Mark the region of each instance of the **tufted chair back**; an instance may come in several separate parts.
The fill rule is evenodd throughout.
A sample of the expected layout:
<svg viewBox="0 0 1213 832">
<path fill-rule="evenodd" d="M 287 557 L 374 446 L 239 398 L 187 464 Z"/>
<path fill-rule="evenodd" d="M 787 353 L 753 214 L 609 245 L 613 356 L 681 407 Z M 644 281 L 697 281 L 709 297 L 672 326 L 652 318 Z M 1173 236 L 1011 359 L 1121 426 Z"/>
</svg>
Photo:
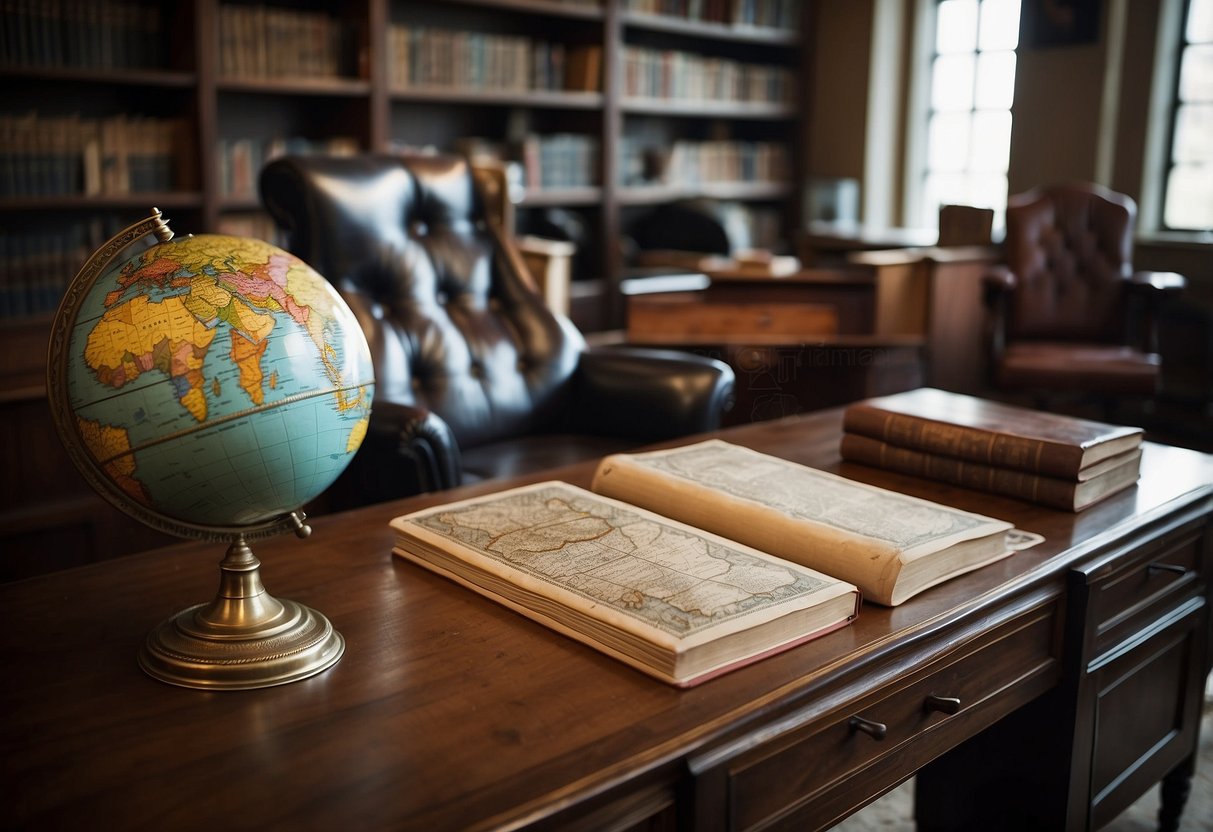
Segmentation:
<svg viewBox="0 0 1213 832">
<path fill-rule="evenodd" d="M 1136 207 L 1132 199 L 1095 185 L 1069 184 L 1034 189 L 1010 198 L 1006 215 L 1005 260 L 1017 279 L 1006 322 L 1008 340 L 1088 341 L 1117 344 L 1126 338 L 1125 280 L 1131 275 L 1132 237 Z"/>
<path fill-rule="evenodd" d="M 485 221 L 485 208 L 466 159 L 450 156 L 365 155 L 356 157 L 293 157 L 274 161 L 262 174 L 262 193 L 269 211 L 289 230 L 292 250 L 335 284 L 361 321 L 375 359 L 377 400 L 421 407 L 440 416 L 463 448 L 542 430 L 558 418 L 585 341 L 568 320 L 552 314 L 528 284 L 529 276 L 512 247 L 501 245 L 496 228 Z"/>
</svg>

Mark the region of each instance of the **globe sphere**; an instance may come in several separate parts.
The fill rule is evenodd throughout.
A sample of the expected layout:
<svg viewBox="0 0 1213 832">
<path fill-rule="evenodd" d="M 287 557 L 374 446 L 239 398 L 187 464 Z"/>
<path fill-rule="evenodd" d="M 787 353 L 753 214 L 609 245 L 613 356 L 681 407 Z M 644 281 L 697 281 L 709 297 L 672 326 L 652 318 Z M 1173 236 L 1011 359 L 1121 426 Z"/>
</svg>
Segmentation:
<svg viewBox="0 0 1213 832">
<path fill-rule="evenodd" d="M 206 233 L 160 242 L 131 255 L 125 250 L 93 278 L 78 275 L 58 312 L 52 345 L 51 399 L 68 413 L 56 413 L 56 423 L 72 457 L 94 486 L 118 507 L 154 526 L 181 534 L 251 528 L 272 523 L 320 495 L 347 466 L 366 435 L 374 386 L 370 350 L 356 318 L 330 284 L 302 260 L 277 247 L 258 240 Z"/>
</svg>

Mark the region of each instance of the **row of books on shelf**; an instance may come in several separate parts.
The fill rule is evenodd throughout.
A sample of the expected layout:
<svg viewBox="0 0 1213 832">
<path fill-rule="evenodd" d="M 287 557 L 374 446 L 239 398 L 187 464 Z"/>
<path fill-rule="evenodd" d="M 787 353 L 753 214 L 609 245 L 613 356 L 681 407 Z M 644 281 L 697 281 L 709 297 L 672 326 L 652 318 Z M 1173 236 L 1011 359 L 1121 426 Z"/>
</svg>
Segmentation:
<svg viewBox="0 0 1213 832">
<path fill-rule="evenodd" d="M 340 19 L 323 13 L 268 6 L 223 5 L 219 12 L 219 72 L 226 77 L 339 77 L 347 68 L 345 58 L 349 31 Z"/>
<path fill-rule="evenodd" d="M 555 189 L 593 186 L 599 182 L 600 159 L 600 143 L 597 138 L 579 134 L 560 133 L 543 135 L 531 134 L 523 140 L 521 161 L 523 166 L 525 186 L 530 189 Z"/>
<path fill-rule="evenodd" d="M 190 139 L 183 119 L 118 115 L 106 118 L 85 118 L 77 116 L 47 116 L 31 113 L 19 115 L 0 115 L 0 197 L 119 194 L 188 188 L 194 183 L 187 162 L 193 155 L 187 151 Z"/>
<path fill-rule="evenodd" d="M 256 198 L 258 194 L 258 178 L 261 170 L 269 161 L 284 155 L 309 155 L 316 154 L 348 156 L 357 154 L 361 149 L 358 139 L 351 137 L 338 137 L 322 140 L 316 140 L 297 137 L 275 137 L 268 139 L 241 138 L 237 139 L 220 139 L 217 145 L 217 157 L 220 193 L 225 198 L 244 199 Z"/>
<path fill-rule="evenodd" d="M 85 220 L 68 220 L 49 228 L 0 231 L 0 319 L 10 319 L 50 313 L 55 310 L 68 285 L 93 251 L 129 223 L 115 215 L 98 215 Z"/>
<path fill-rule="evenodd" d="M 622 161 L 623 181 L 628 184 L 660 183 L 670 185 L 692 187 L 700 183 L 745 182 L 786 182 L 791 174 L 786 146 L 779 143 L 726 140 L 693 141 L 689 140 L 675 141 L 671 147 L 656 147 L 649 140 L 624 138 L 622 145 Z"/>
<path fill-rule="evenodd" d="M 601 45 L 563 45 L 517 35 L 493 34 L 393 24 L 389 30 L 389 84 L 394 89 L 405 90 L 413 86 L 439 86 L 473 90 L 523 91 L 531 90 L 552 91 L 566 90 L 596 91 L 601 89 Z"/>
<path fill-rule="evenodd" d="M 1019 407 L 927 388 L 849 405 L 844 416 L 844 434 L 840 450 L 844 459 L 1075 512 L 1080 511 L 1133 485 L 1139 479 L 1143 429 L 1115 425 Z"/>
<path fill-rule="evenodd" d="M 736 26 L 754 26 L 790 30 L 796 30 L 800 20 L 801 0 L 627 0 L 625 8 L 632 12 L 670 16 L 698 22 L 705 22 Z"/>
<path fill-rule="evenodd" d="M 420 510 L 390 521 L 397 538 L 394 553 L 671 684 L 686 687 L 844 627 L 865 614 L 859 600 L 895 607 L 932 587 L 1005 558 L 1042 540 L 1009 522 L 872 486 L 716 439 L 668 450 L 607 456 L 599 463 L 589 490 L 553 480 Z"/>
<path fill-rule="evenodd" d="M 111 69 L 157 68 L 164 63 L 164 37 L 161 4 L 122 0 L 4 0 L 0 4 L 0 44 L 3 63 L 20 66 Z"/>
<path fill-rule="evenodd" d="M 629 46 L 623 50 L 623 94 L 628 97 L 694 101 L 714 101 L 783 104 L 792 103 L 794 86 L 792 71 L 780 66 L 749 63 L 681 51 Z"/>
<path fill-rule="evenodd" d="M 528 190 L 561 189 L 596 186 L 600 181 L 600 141 L 594 136 L 568 133 L 540 134 L 530 133 L 517 142 L 502 142 L 480 137 L 463 137 L 455 141 L 454 150 L 475 162 L 483 160 L 510 164 L 506 174 L 511 176 L 513 186 Z"/>
</svg>

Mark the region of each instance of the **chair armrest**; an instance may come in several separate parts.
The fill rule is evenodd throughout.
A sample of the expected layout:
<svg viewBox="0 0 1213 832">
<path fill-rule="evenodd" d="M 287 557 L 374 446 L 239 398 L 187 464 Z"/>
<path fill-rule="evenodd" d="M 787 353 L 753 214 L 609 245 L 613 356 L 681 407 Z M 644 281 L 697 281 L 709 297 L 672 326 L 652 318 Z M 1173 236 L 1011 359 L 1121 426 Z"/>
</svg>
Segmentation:
<svg viewBox="0 0 1213 832">
<path fill-rule="evenodd" d="M 1135 271 L 1130 278 L 1129 286 L 1136 291 L 1175 293 L 1183 290 L 1186 286 L 1187 281 L 1184 275 L 1173 272 L 1141 271 Z"/>
<path fill-rule="evenodd" d="M 366 504 L 455 487 L 461 483 L 461 463 L 459 447 L 447 423 L 439 416 L 422 407 L 377 400 L 373 405 L 368 433 L 351 466 L 350 474 L 343 486 L 345 503 Z"/>
<path fill-rule="evenodd" d="M 722 415 L 732 406 L 735 377 L 733 370 L 722 362 L 692 353 L 632 347 L 613 347 L 582 353 L 574 381 L 574 392 L 568 419 L 572 430 L 598 435 L 616 436 L 645 441 L 655 441 L 719 429 Z"/>
<path fill-rule="evenodd" d="M 982 274 L 983 285 L 987 292 L 1005 292 L 1013 290 L 1016 286 L 1017 280 L 1013 271 L 1005 265 L 997 264 L 991 264 Z"/>
</svg>

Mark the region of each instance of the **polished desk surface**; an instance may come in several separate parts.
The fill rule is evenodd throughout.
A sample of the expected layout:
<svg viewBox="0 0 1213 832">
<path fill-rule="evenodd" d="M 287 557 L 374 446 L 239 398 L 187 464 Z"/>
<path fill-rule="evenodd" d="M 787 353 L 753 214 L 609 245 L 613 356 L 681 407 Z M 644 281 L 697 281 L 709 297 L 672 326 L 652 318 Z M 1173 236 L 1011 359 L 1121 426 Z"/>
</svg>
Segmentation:
<svg viewBox="0 0 1213 832">
<path fill-rule="evenodd" d="M 203 692 L 171 687 L 142 674 L 135 655 L 147 632 L 171 613 L 213 597 L 223 545 L 192 543 L 0 586 L 2 678 L 0 685 L 0 769 L 5 791 L 0 824 L 6 828 L 127 828 L 278 827 L 462 829 L 540 821 L 632 778 L 673 779 L 692 755 L 778 708 L 836 708 L 871 680 L 895 674 L 898 645 L 928 641 L 947 651 L 957 621 L 971 621 L 1016 593 L 1062 593 L 1066 566 L 1186 503 L 1207 501 L 1213 457 L 1162 446 L 1147 446 L 1139 485 L 1079 514 L 1062 513 L 839 461 L 839 409 L 735 429 L 721 435 L 735 442 L 876 484 L 1004 518 L 1047 537 L 1039 546 L 933 589 L 895 609 L 866 605 L 853 626 L 686 691 L 670 687 L 391 555 L 390 517 L 457 496 L 432 495 L 314 519 L 311 539 L 279 538 L 255 544 L 269 592 L 313 606 L 327 615 L 348 642 L 345 655 L 331 671 L 302 682 L 253 692 Z M 555 471 L 557 477 L 585 486 L 593 465 Z M 480 484 L 457 494 L 483 493 L 494 486 Z"/>
</svg>

